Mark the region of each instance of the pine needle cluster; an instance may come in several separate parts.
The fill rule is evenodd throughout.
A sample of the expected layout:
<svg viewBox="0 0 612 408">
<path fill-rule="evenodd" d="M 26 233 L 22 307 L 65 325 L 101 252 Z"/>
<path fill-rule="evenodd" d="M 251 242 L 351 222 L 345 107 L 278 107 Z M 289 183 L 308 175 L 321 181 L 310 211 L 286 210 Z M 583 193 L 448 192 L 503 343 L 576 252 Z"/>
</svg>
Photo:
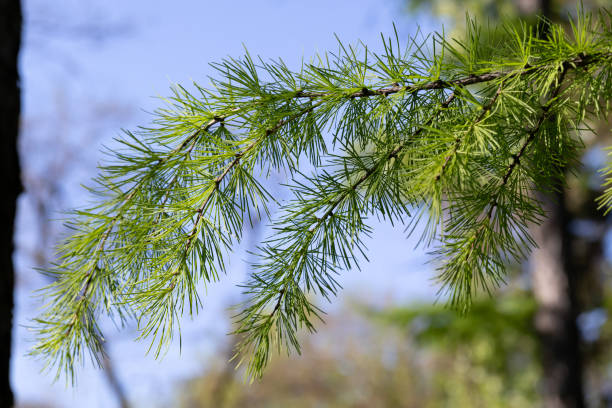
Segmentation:
<svg viewBox="0 0 612 408">
<path fill-rule="evenodd" d="M 254 217 L 264 217 L 275 200 L 262 181 L 273 172 L 281 170 L 289 174 L 291 199 L 281 203 L 280 213 L 271 221 L 273 234 L 260 244 L 235 322 L 241 341 L 237 350 L 238 361 L 245 362 L 249 377 L 260 377 L 273 349 L 300 350 L 296 332 L 304 328 L 311 331 L 323 312 L 313 303 L 314 295 L 329 299 L 338 292 L 337 274 L 364 261 L 367 249 L 363 240 L 371 231 L 368 221 L 372 216 L 407 227 L 409 233 L 418 222 L 425 226 L 422 242 L 432 249 L 442 290 L 451 305 L 465 311 L 477 291 L 488 291 L 503 282 L 508 259 L 523 260 L 534 243 L 528 228 L 546 216 L 533 192 L 558 188 L 564 177 L 564 169 L 575 164 L 582 146 L 580 136 L 592 119 L 606 117 L 612 97 L 612 46 L 611 13 L 605 10 L 594 16 L 581 13 L 569 30 L 550 24 L 544 37 L 528 26 L 504 26 L 506 42 L 470 21 L 464 41 L 449 40 L 438 34 L 400 45 L 399 37 L 382 38 L 383 51 L 375 53 L 362 44 L 352 47 L 340 43 L 338 52 L 318 56 L 295 72 L 282 61 L 259 60 L 248 54 L 211 65 L 216 71 L 211 88 L 175 86 L 166 106 L 158 110 L 152 126 L 126 133 L 117 142 L 90 191 L 98 198 L 94 207 L 73 212 L 67 222 L 73 234 L 60 245 L 58 263 L 46 271 L 55 281 L 42 291 L 48 305 L 36 321 L 37 342 L 31 353 L 41 356 L 50 368 L 74 378 L 74 367 L 89 357 L 99 363 L 104 338 L 98 325 L 99 315 L 136 319 L 141 338 L 149 341 L 157 356 L 176 333 L 181 315 L 201 309 L 201 288 L 218 279 L 226 272 L 226 259 Z M 612 192 L 607 192 L 600 203 L 608 207 Z M 314 170 L 305 175 L 303 163 L 310 162 Z"/>
</svg>

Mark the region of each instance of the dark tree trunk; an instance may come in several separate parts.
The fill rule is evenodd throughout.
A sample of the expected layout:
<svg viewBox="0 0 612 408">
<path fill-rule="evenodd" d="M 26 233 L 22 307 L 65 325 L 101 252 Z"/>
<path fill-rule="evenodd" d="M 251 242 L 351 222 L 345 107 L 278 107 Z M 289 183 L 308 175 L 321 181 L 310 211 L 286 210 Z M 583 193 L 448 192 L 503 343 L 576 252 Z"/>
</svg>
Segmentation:
<svg viewBox="0 0 612 408">
<path fill-rule="evenodd" d="M 576 296 L 577 288 L 576 275 L 571 267 L 571 255 L 570 234 L 568 230 L 569 217 L 564 208 L 564 194 L 557 194 L 555 198 L 541 194 L 540 198 L 543 202 L 548 218 L 539 226 L 535 228 L 533 232 L 539 248 L 534 251 L 532 258 L 532 275 L 534 295 L 538 306 L 535 321 L 535 327 L 540 339 L 543 375 L 543 399 L 545 408 L 584 407 L 584 400 L 582 378 L 582 363 L 580 347 L 580 337 L 576 322 L 578 308 Z"/>
<path fill-rule="evenodd" d="M 2 230 L 2 239 L 0 246 L 2 251 L 0 277 L 0 407 L 12 407 L 14 403 L 10 382 L 10 363 L 12 332 L 12 322 L 14 279 L 14 268 L 12 260 L 13 250 L 13 235 L 17 198 L 22 189 L 20 178 L 20 169 L 17 149 L 20 109 L 20 89 L 18 69 L 18 55 L 21 39 L 22 18 L 20 0 L 0 0 L 0 137 L 1 171 L 4 188 L 0 218 L 4 220 L 5 226 Z"/>
<path fill-rule="evenodd" d="M 547 216 L 541 225 L 534 228 L 533 233 L 538 246 L 531 258 L 531 271 L 534 296 L 537 304 L 537 310 L 534 325 L 540 340 L 543 378 L 542 385 L 544 407 L 549 408 L 580 408 L 585 406 L 582 376 L 581 340 L 577 325 L 577 317 L 580 310 L 577 298 L 578 276 L 572 266 L 573 254 L 569 226 L 572 215 L 566 211 L 566 195 L 561 192 L 553 195 L 538 194 Z M 525 14 L 536 13 L 550 20 L 558 20 L 553 7 L 552 0 L 518 0 L 519 9 Z M 544 36 L 548 31 L 548 24 L 540 20 L 537 31 Z"/>
</svg>

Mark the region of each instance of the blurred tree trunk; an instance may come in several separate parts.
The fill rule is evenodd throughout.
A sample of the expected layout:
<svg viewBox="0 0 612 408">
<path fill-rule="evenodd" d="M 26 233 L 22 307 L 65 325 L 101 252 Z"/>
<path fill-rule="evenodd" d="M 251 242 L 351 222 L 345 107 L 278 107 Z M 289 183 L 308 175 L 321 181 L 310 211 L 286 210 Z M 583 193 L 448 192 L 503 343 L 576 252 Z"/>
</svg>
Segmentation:
<svg viewBox="0 0 612 408">
<path fill-rule="evenodd" d="M 127 396 L 124 389 L 123 385 L 116 374 L 115 367 L 108 355 L 106 352 L 102 359 L 103 373 L 107 380 L 112 391 L 116 397 L 118 401 L 120 408 L 129 408 L 130 406 Z M 108 345 L 106 343 L 105 348 L 108 349 Z"/>
<path fill-rule="evenodd" d="M 533 290 L 537 305 L 535 328 L 539 336 L 543 367 L 543 399 L 546 408 L 569 407 L 584 407 L 584 400 L 582 378 L 582 362 L 580 348 L 580 337 L 576 322 L 578 313 L 576 272 L 571 269 L 571 255 L 570 234 L 568 228 L 569 217 L 564 208 L 564 193 L 559 193 L 552 196 L 539 195 L 548 216 L 541 225 L 534 228 L 533 233 L 539 248 L 534 250 L 531 261 Z"/>
<path fill-rule="evenodd" d="M 14 401 L 10 383 L 10 363 L 12 332 L 12 322 L 14 279 L 14 268 L 12 260 L 13 250 L 13 235 L 17 198 L 22 190 L 17 145 L 20 109 L 20 88 L 18 70 L 18 55 L 21 39 L 22 18 L 20 0 L 0 0 L 0 137 L 1 143 L 0 154 L 2 154 L 1 167 L 4 187 L 1 216 L 6 226 L 2 230 L 2 241 L 0 245 L 2 249 L 0 279 L 0 407 L 10 407 L 14 405 Z"/>
<path fill-rule="evenodd" d="M 581 342 L 577 324 L 579 309 L 577 302 L 577 276 L 571 265 L 573 256 L 570 229 L 570 219 L 574 216 L 566 211 L 566 197 L 563 191 L 563 186 L 559 186 L 559 192 L 552 194 L 537 193 L 547 216 L 540 225 L 534 228 L 533 234 L 538 246 L 534 251 L 531 259 L 533 291 L 537 306 L 535 321 L 535 329 L 540 339 L 543 377 L 543 400 L 545 408 L 578 408 L 584 406 L 584 397 L 582 376 L 583 368 L 581 353 Z M 550 0 L 518 0 L 519 10 L 524 14 L 538 14 L 551 20 L 557 19 Z M 547 31 L 547 23 L 539 23 L 539 31 L 543 36 Z"/>
</svg>

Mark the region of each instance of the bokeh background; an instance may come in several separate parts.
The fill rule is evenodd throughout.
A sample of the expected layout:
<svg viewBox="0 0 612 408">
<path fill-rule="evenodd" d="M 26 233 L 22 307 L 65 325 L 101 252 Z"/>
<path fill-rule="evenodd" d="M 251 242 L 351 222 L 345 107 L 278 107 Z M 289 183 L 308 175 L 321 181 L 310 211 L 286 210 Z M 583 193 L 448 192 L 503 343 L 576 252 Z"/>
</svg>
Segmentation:
<svg viewBox="0 0 612 408">
<path fill-rule="evenodd" d="M 54 261 L 53 244 L 63 236 L 62 211 L 85 205 L 90 198 L 81 187 L 95 175 L 101 146 L 111 144 L 122 128 L 132 129 L 151 120 L 150 112 L 160 105 L 173 83 L 209 85 L 210 63 L 226 57 L 243 55 L 245 46 L 252 55 L 282 59 L 295 68 L 316 54 L 337 50 L 336 33 L 346 44 L 361 41 L 374 50 L 381 48 L 380 34 L 391 35 L 395 27 L 405 43 L 412 36 L 424 37 L 444 26 L 450 35 L 460 36 L 466 12 L 489 21 L 530 15 L 543 6 L 536 1 L 472 0 L 403 1 L 399 0 L 224 1 L 130 1 L 24 0 L 24 30 L 20 61 L 23 95 L 20 147 L 25 192 L 20 196 L 15 237 L 17 276 L 12 382 L 19 407 L 252 407 L 387 407 L 456 406 L 511 407 L 538 406 L 542 393 L 541 347 L 533 324 L 538 305 L 533 299 L 528 265 L 511 265 L 509 281 L 494 298 L 478 299 L 471 315 L 461 318 L 437 303 L 435 274 L 425 250 L 401 228 L 373 221 L 374 233 L 368 244 L 370 262 L 342 275 L 343 292 L 332 304 L 320 303 L 329 315 L 317 334 L 305 337 L 303 355 L 275 357 L 263 380 L 245 385 L 242 372 L 229 363 L 232 345 L 229 307 L 240 298 L 239 285 L 247 274 L 248 250 L 267 231 L 264 224 L 252 230 L 233 254 L 229 275 L 207 288 L 203 311 L 192 319 L 183 319 L 181 349 L 177 340 L 160 361 L 146 355 L 147 344 L 135 342 L 136 332 L 132 326 L 117 331 L 110 322 L 103 322 L 109 356 L 102 371 L 87 366 L 81 370 L 76 388 L 41 372 L 42 364 L 26 356 L 33 339 L 28 329 L 42 302 L 33 293 L 49 281 L 35 270 Z M 606 158 L 601 149 L 609 142 L 606 136 L 588 139 L 583 168 L 570 182 L 574 193 L 568 200 L 577 214 L 571 228 L 578 255 L 589 259 L 575 268 L 587 276 L 580 293 L 586 293 L 577 319 L 584 362 L 585 397 L 590 406 L 609 406 L 612 395 L 612 359 L 608 349 L 612 338 L 612 300 L 608 293 L 611 251 L 607 219 L 592 213 L 592 199 L 601 181 L 596 171 Z M 553 2 L 555 15 L 575 14 L 575 2 Z M 605 1 L 584 2 L 587 9 L 601 7 Z M 272 183 L 283 183 L 283 174 L 272 177 Z"/>
</svg>

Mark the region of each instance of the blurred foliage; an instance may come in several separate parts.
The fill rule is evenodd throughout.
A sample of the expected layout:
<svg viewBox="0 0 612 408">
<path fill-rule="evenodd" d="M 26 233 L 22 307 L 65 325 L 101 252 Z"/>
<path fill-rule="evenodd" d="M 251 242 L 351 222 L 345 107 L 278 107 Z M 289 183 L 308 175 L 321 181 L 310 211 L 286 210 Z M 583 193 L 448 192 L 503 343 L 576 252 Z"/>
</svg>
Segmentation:
<svg viewBox="0 0 612 408">
<path fill-rule="evenodd" d="M 332 316 L 318 336 L 303 336 L 302 356 L 295 355 L 275 357 L 267 368 L 265 377 L 247 385 L 243 371 L 230 368 L 226 360 L 231 353 L 221 357 L 199 377 L 188 382 L 179 393 L 180 406 L 185 407 L 358 407 L 383 407 L 387 406 L 412 407 L 427 397 L 426 380 L 422 375 L 423 369 L 410 348 L 397 334 L 387 329 L 384 333 L 372 330 L 371 323 L 344 312 L 342 318 Z"/>
<path fill-rule="evenodd" d="M 366 310 L 360 317 L 345 311 L 330 319 L 317 336 L 303 336 L 304 347 L 302 356 L 281 357 L 273 359 L 263 378 L 251 384 L 245 384 L 243 373 L 229 369 L 223 358 L 212 364 L 202 375 L 187 382 L 177 395 L 182 407 L 380 407 L 519 407 L 532 406 L 538 402 L 537 386 L 540 375 L 534 333 L 530 324 L 535 308 L 531 299 L 523 293 L 505 296 L 496 302 L 486 298 L 475 302 L 473 312 L 464 317 L 442 306 L 420 305 L 380 311 Z"/>
<path fill-rule="evenodd" d="M 460 316 L 456 311 L 436 305 L 424 304 L 389 309 L 381 312 L 369 312 L 373 319 L 386 325 L 400 327 L 419 353 L 428 355 L 435 361 L 432 387 L 438 390 L 427 404 L 434 407 L 453 406 L 519 407 L 538 405 L 538 379 L 542 376 L 538 360 L 538 344 L 532 322 L 536 311 L 535 303 L 528 293 L 521 291 L 506 291 L 495 297 L 484 297 L 475 301 L 471 313 Z"/>
<path fill-rule="evenodd" d="M 552 15 L 562 18 L 567 15 L 575 15 L 578 2 L 570 0 L 551 0 L 547 1 L 539 0 L 425 0 L 405 0 L 407 11 L 411 13 L 418 11 L 424 11 L 445 19 L 445 23 L 461 28 L 465 20 L 466 13 L 478 20 L 496 22 L 502 19 L 514 19 L 530 17 L 547 3 Z M 599 8 L 609 6 L 609 0 L 583 0 L 581 3 L 586 10 L 595 10 Z"/>
<path fill-rule="evenodd" d="M 491 298 L 482 298 L 474 303 L 474 311 L 467 315 L 460 316 L 452 310 L 428 305 L 417 305 L 386 310 L 379 312 L 369 312 L 372 317 L 383 324 L 402 328 L 413 343 L 423 352 L 431 353 L 441 359 L 462 359 L 466 362 L 463 373 L 457 365 L 448 371 L 439 371 L 436 375 L 443 384 L 456 383 L 455 376 L 471 377 L 475 384 L 482 383 L 500 387 L 496 393 L 488 389 L 472 388 L 473 392 L 482 393 L 479 397 L 498 395 L 500 401 L 491 400 L 488 406 L 507 406 L 512 407 L 537 406 L 542 378 L 540 343 L 534 325 L 537 306 L 529 292 L 513 289 L 500 292 Z M 612 361 L 612 321 L 608 318 L 612 312 L 612 294 L 607 291 L 604 296 L 602 306 L 590 309 L 579 316 L 578 321 L 583 341 L 584 377 L 587 406 L 597 407 L 612 406 L 611 374 L 609 368 Z M 434 402 L 433 406 L 442 406 Z"/>
<path fill-rule="evenodd" d="M 177 393 L 177 406 L 188 408 L 205 407 L 235 408 L 246 407 L 529 407 L 540 405 L 541 369 L 538 337 L 533 326 L 536 305 L 529 293 L 515 287 L 497 293 L 493 298 L 486 297 L 475 299 L 472 311 L 465 316 L 440 305 L 426 303 L 380 309 L 357 306 L 356 311 L 342 311 L 328 318 L 317 336 L 301 336 L 304 346 L 302 355 L 282 356 L 273 359 L 263 378 L 249 385 L 245 380 L 244 371 L 232 369 L 226 362 L 231 353 L 221 354 L 205 364 L 206 368 L 201 375 L 186 382 Z M 608 387 L 610 376 L 608 368 L 612 359 L 612 321 L 606 317 L 612 313 L 612 296 L 607 294 L 603 307 L 586 312 L 579 318 L 585 343 L 585 378 L 588 406 L 605 406 L 612 401 Z"/>
<path fill-rule="evenodd" d="M 430 347 L 442 353 L 449 352 L 468 355 L 475 364 L 485 367 L 490 371 L 503 374 L 508 383 L 513 382 L 518 372 L 523 371 L 525 360 L 532 360 L 536 353 L 535 334 L 532 323 L 536 309 L 534 299 L 523 291 L 497 298 L 482 298 L 475 302 L 473 310 L 465 316 L 459 316 L 455 310 L 427 304 L 388 310 L 375 315 L 376 319 L 389 324 L 406 328 L 410 336 L 419 347 Z M 516 351 L 518 343 L 522 348 Z M 521 354 L 519 359 L 516 353 Z"/>
</svg>

